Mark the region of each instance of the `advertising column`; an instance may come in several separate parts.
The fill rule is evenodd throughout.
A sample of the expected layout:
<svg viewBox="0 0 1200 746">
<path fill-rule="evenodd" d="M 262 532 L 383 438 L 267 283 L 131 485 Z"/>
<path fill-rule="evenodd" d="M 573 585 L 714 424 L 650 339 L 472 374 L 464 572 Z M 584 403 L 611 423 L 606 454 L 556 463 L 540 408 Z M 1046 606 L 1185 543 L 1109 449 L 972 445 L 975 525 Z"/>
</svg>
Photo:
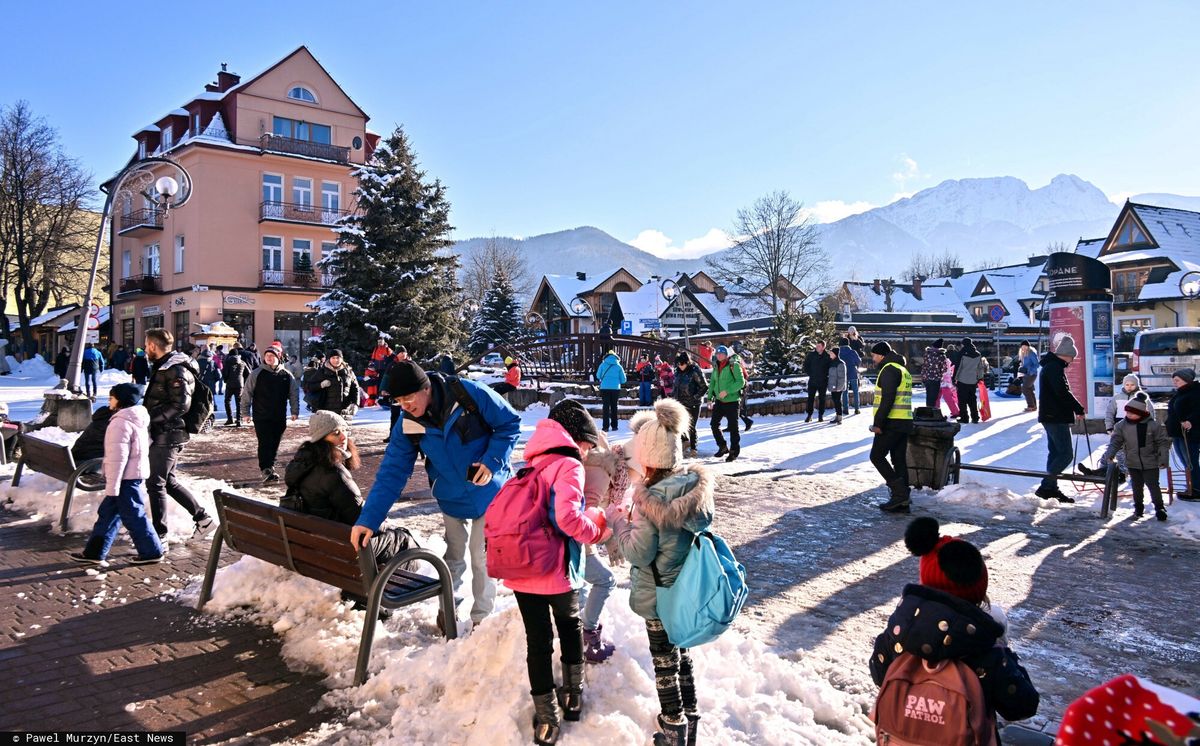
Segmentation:
<svg viewBox="0 0 1200 746">
<path fill-rule="evenodd" d="M 1059 252 L 1050 255 L 1046 267 L 1050 295 L 1048 301 L 1050 330 L 1049 350 L 1053 352 L 1068 333 L 1074 340 L 1079 355 L 1065 371 L 1072 390 L 1083 405 L 1089 418 L 1103 417 L 1107 405 L 1113 394 L 1114 380 L 1112 313 L 1111 272 L 1105 264 L 1089 257 L 1071 253 Z"/>
</svg>

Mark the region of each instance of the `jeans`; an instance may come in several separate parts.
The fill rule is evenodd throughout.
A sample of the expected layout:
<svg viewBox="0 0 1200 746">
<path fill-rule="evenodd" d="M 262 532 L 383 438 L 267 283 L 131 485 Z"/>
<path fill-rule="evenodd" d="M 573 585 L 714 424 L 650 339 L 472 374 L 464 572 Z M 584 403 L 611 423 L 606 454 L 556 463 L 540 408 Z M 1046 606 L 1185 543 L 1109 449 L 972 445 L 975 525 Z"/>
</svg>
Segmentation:
<svg viewBox="0 0 1200 746">
<path fill-rule="evenodd" d="M 145 559 L 161 556 L 163 552 L 161 545 L 145 513 L 143 501 L 143 481 L 139 479 L 121 480 L 118 495 L 108 495 L 100 503 L 97 520 L 83 552 L 86 557 L 102 560 L 106 558 L 121 526 L 124 525 L 133 541 L 139 557 Z"/>
<path fill-rule="evenodd" d="M 472 587 L 473 603 L 470 614 L 471 620 L 477 623 L 493 611 L 496 590 L 494 581 L 487 576 L 484 537 L 484 520 L 482 516 L 473 520 L 461 519 L 443 514 L 446 546 L 444 557 L 452 577 L 453 587 L 456 597 L 462 583 L 467 564 L 465 558 L 469 548 L 472 573 Z"/>
<path fill-rule="evenodd" d="M 653 403 L 653 394 L 652 383 L 643 381 L 639 383 L 639 404 L 642 406 L 648 406 Z"/>
<path fill-rule="evenodd" d="M 618 389 L 601 389 L 602 409 L 602 426 L 605 431 L 610 429 L 615 430 L 618 428 L 618 403 L 621 391 Z"/>
<path fill-rule="evenodd" d="M 1046 471 L 1050 476 L 1045 477 L 1041 483 L 1041 489 L 1049 491 L 1058 489 L 1056 474 L 1059 473 L 1071 463 L 1073 457 L 1070 430 L 1070 425 L 1063 423 L 1042 423 L 1047 435 L 1048 453 Z"/>
<path fill-rule="evenodd" d="M 646 625 L 650 651 L 655 672 L 656 686 L 662 714 L 675 721 L 685 712 L 696 713 L 697 705 L 692 663 L 688 650 L 675 647 L 670 641 L 661 621 L 657 619 L 646 619 Z"/>
<path fill-rule="evenodd" d="M 274 466 L 282 436 L 286 430 L 286 419 L 280 420 L 272 418 L 265 418 L 253 417 L 253 423 L 258 444 L 257 451 L 258 464 L 260 470 L 270 469 Z"/>
<path fill-rule="evenodd" d="M 1186 440 L 1186 448 L 1184 437 L 1173 437 L 1173 444 L 1176 454 L 1184 464 L 1188 474 L 1190 490 L 1192 494 L 1200 493 L 1200 433 L 1190 435 Z M 1184 490 L 1176 490 L 1181 493 Z"/>
<path fill-rule="evenodd" d="M 82 370 L 85 386 L 85 393 L 90 396 L 96 396 L 98 388 L 97 375 L 96 370 L 94 366 L 89 368 L 85 367 Z"/>
<path fill-rule="evenodd" d="M 211 387 L 213 390 L 214 394 L 219 395 L 224 392 L 224 382 L 219 372 L 218 373 Z"/>
<path fill-rule="evenodd" d="M 712 408 L 712 415 L 710 423 L 714 439 L 720 449 L 726 448 L 726 442 L 721 431 L 721 423 L 723 419 L 727 422 L 729 433 L 730 450 L 734 452 L 740 451 L 740 438 L 738 413 L 739 409 L 739 401 L 728 402 L 714 401 Z"/>
<path fill-rule="evenodd" d="M 888 484 L 900 478 L 902 484 L 908 485 L 907 455 L 906 451 L 909 434 L 908 430 L 892 430 L 884 429 L 883 432 L 875 434 L 870 453 L 870 461 Z M 888 459 L 890 455 L 890 464 Z"/>
<path fill-rule="evenodd" d="M 580 603 L 583 607 L 582 618 L 583 628 L 587 630 L 596 630 L 601 612 L 607 599 L 617 584 L 611 571 L 597 554 L 587 553 L 584 559 L 584 579 L 591 588 L 585 587 L 579 591 Z"/>
<path fill-rule="evenodd" d="M 978 423 L 980 419 L 978 408 L 977 393 L 978 392 L 977 385 L 972 384 L 956 383 L 956 388 L 959 411 L 959 422 L 965 422 L 970 421 Z"/>
<path fill-rule="evenodd" d="M 207 517 L 205 510 L 198 504 L 191 492 L 178 481 L 175 471 L 178 459 L 183 449 L 183 445 L 150 445 L 149 453 L 150 476 L 146 483 L 154 530 L 161 536 L 167 534 L 166 515 L 166 498 L 168 494 L 192 516 L 193 521 L 198 522 Z"/>
<path fill-rule="evenodd" d="M 235 390 L 231 387 L 227 387 L 224 396 L 224 406 L 227 417 L 227 422 L 232 421 L 241 422 L 240 390 Z M 232 414 L 230 407 L 231 399 L 233 403 L 233 407 Z"/>
<path fill-rule="evenodd" d="M 856 370 L 850 370 L 847 379 L 848 388 L 842 392 L 842 411 L 848 415 L 850 408 L 850 393 L 853 392 L 853 407 L 856 413 L 860 407 L 859 384 L 859 377 Z"/>
<path fill-rule="evenodd" d="M 526 632 L 528 674 L 531 694 L 537 696 L 552 692 L 556 689 L 552 662 L 554 629 L 551 625 L 551 615 L 557 628 L 561 648 L 560 657 L 564 664 L 581 664 L 583 660 L 583 645 L 579 614 L 578 594 L 575 590 L 553 595 L 544 595 L 519 592 L 514 593 Z"/>
</svg>

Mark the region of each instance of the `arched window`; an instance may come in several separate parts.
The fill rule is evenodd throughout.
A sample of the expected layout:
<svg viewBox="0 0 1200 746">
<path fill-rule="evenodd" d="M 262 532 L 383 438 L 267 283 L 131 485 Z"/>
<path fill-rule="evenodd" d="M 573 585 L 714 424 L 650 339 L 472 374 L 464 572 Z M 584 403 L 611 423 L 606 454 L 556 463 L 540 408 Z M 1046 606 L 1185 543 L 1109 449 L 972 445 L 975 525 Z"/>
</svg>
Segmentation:
<svg viewBox="0 0 1200 746">
<path fill-rule="evenodd" d="M 318 103 L 314 93 L 304 86 L 295 86 L 290 89 L 287 94 L 288 98 L 309 103 Z"/>
</svg>

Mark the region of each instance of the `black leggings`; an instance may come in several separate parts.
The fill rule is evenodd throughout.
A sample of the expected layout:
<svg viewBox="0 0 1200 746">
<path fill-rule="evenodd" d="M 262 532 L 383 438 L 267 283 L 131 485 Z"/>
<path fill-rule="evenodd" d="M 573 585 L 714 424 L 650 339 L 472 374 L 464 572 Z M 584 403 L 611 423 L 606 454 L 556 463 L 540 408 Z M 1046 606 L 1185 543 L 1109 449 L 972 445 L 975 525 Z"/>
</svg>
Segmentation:
<svg viewBox="0 0 1200 746">
<path fill-rule="evenodd" d="M 604 430 L 613 429 L 617 429 L 619 423 L 618 412 L 618 404 L 621 393 L 621 389 L 603 389 L 600 391 L 602 402 L 602 426 Z"/>
<path fill-rule="evenodd" d="M 551 625 L 551 615 L 559 634 L 561 660 L 565 664 L 577 664 L 583 662 L 582 624 L 580 618 L 578 592 L 574 591 L 552 595 L 533 594 L 516 591 L 515 596 L 526 632 L 528 673 L 532 696 L 538 696 L 555 690 L 552 660 L 554 630 Z"/>
<path fill-rule="evenodd" d="M 670 642 L 660 619 L 647 619 L 646 624 L 661 712 L 667 719 L 676 720 L 685 712 L 696 713 L 697 703 L 692 664 L 688 650 L 676 647 Z"/>
</svg>

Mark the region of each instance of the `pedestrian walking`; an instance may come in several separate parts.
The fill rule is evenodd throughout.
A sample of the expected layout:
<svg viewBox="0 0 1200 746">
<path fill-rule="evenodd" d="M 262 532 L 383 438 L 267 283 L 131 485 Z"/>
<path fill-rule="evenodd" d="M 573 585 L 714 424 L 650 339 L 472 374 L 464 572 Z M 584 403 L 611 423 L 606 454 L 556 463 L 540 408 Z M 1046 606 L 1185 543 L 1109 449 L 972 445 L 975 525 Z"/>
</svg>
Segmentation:
<svg viewBox="0 0 1200 746">
<path fill-rule="evenodd" d="M 1086 412 L 1071 390 L 1065 374 L 1066 367 L 1078 356 L 1074 338 L 1064 334 L 1052 353 L 1048 353 L 1040 359 L 1038 419 L 1046 432 L 1048 451 L 1046 471 L 1047 475 L 1034 493 L 1038 498 L 1055 499 L 1063 503 L 1075 503 L 1074 499 L 1065 495 L 1058 487 L 1056 475 L 1072 463 L 1070 424 L 1077 419 L 1081 424 Z"/>
<path fill-rule="evenodd" d="M 810 351 L 806 357 L 803 368 L 804 372 L 808 377 L 807 391 L 808 395 L 806 423 L 811 421 L 814 411 L 818 411 L 818 422 L 823 421 L 828 385 L 828 374 L 830 363 L 824 341 L 816 340 L 814 350 Z"/>
<path fill-rule="evenodd" d="M 741 392 L 739 403 L 739 416 L 744 426 L 744 431 L 750 431 L 754 421 L 747 415 L 747 398 L 750 388 L 749 382 L 753 374 L 754 366 L 754 357 L 752 352 L 744 347 L 740 341 L 735 341 L 732 346 L 741 363 L 746 383 Z"/>
<path fill-rule="evenodd" d="M 921 369 L 922 378 L 925 390 L 925 406 L 931 409 L 940 409 L 939 403 L 941 396 L 941 381 L 949 365 L 942 339 L 938 339 L 924 350 L 925 355 Z"/>
<path fill-rule="evenodd" d="M 215 350 L 213 356 L 213 362 L 216 374 L 213 387 L 214 396 L 222 395 L 224 392 L 224 375 L 223 377 L 225 359 L 226 355 L 224 345 L 218 345 Z"/>
<path fill-rule="evenodd" d="M 842 403 L 847 384 L 847 369 L 845 363 L 840 360 L 838 348 L 830 347 L 827 351 L 830 360 L 828 374 L 830 396 L 833 401 L 836 415 L 834 422 L 839 425 L 843 423 L 843 410 Z"/>
<path fill-rule="evenodd" d="M 112 387 L 109 394 L 108 408 L 112 414 L 104 434 L 104 460 L 105 496 L 98 508 L 98 516 L 84 550 L 70 553 L 71 560 L 85 564 L 98 564 L 106 559 L 121 526 L 125 528 L 138 551 L 131 564 L 150 564 L 160 562 L 164 554 L 164 548 L 145 513 L 145 494 L 143 483 L 150 473 L 149 456 L 149 437 L 150 415 L 140 403 L 137 387 L 129 382 Z"/>
<path fill-rule="evenodd" d="M 684 406 L 689 416 L 689 425 L 687 435 L 685 456 L 694 457 L 698 456 L 697 433 L 696 428 L 707 389 L 707 383 L 701 370 L 692 360 L 688 353 L 680 352 L 676 359 L 675 391 L 674 398 Z"/>
<path fill-rule="evenodd" d="M 350 422 L 358 408 L 360 390 L 357 378 L 348 365 L 343 362 L 342 351 L 334 348 L 329 353 L 325 362 L 311 377 L 308 390 L 313 396 L 315 409 L 335 412 Z"/>
<path fill-rule="evenodd" d="M 124 345 L 118 345 L 116 349 L 109 359 L 109 368 L 120 371 L 125 372 L 130 357 L 129 352 Z"/>
<path fill-rule="evenodd" d="M 1159 481 L 1161 469 L 1168 468 L 1171 444 L 1164 427 L 1152 418 L 1150 405 L 1144 399 L 1136 398 L 1126 402 L 1124 418 L 1117 422 L 1105 454 L 1105 459 L 1111 461 L 1117 453 L 1124 453 L 1124 462 L 1132 482 L 1135 508 L 1133 517 L 1140 518 L 1144 515 L 1144 489 L 1149 488 L 1157 520 L 1166 522 L 1167 514 L 1163 501 Z"/>
<path fill-rule="evenodd" d="M 258 445 L 257 452 L 258 463 L 264 484 L 279 481 L 280 477 L 274 468 L 279 446 L 287 425 L 287 409 L 290 402 L 293 422 L 299 417 L 299 384 L 288 370 L 284 368 L 277 348 L 271 346 L 263 353 L 263 365 L 249 374 L 240 398 L 242 414 L 251 420 Z"/>
<path fill-rule="evenodd" d="M 609 350 L 599 365 L 596 372 L 596 378 L 599 384 L 602 403 L 602 430 L 606 432 L 618 430 L 618 404 L 621 392 L 621 387 L 626 383 L 627 377 L 621 363 L 614 350 Z"/>
<path fill-rule="evenodd" d="M 1169 402 L 1166 425 L 1167 434 L 1173 438 L 1173 446 L 1177 455 L 1187 470 L 1188 482 L 1184 489 L 1176 492 L 1176 497 L 1185 501 L 1200 501 L 1200 384 L 1196 380 L 1195 369 L 1183 368 L 1173 372 L 1172 381 L 1175 390 Z"/>
<path fill-rule="evenodd" d="M 650 359 L 648 353 L 643 353 L 635 367 L 635 373 L 637 374 L 639 383 L 639 406 L 650 406 L 653 402 L 653 384 L 657 375 L 657 371 Z"/>
<path fill-rule="evenodd" d="M 146 331 L 145 350 L 152 367 L 143 405 L 149 413 L 149 475 L 147 486 L 153 526 L 160 538 L 167 534 L 166 499 L 168 494 L 189 513 L 194 523 L 194 535 L 200 535 L 214 528 L 215 524 L 191 493 L 177 478 L 176 467 L 183 450 L 190 438 L 183 418 L 191 406 L 198 374 L 189 356 L 179 351 L 173 351 L 174 336 L 167 329 L 155 328 Z"/>
<path fill-rule="evenodd" d="M 740 436 L 738 419 L 741 391 L 746 383 L 739 359 L 736 355 L 730 355 L 727 347 L 722 345 L 717 347 L 715 356 L 716 362 L 708 386 L 707 397 L 712 403 L 712 415 L 710 423 L 714 439 L 718 447 L 715 457 L 725 456 L 728 463 L 736 460 L 740 454 Z M 729 435 L 729 444 L 728 448 L 720 426 L 723 420 L 727 423 L 727 431 Z"/>
<path fill-rule="evenodd" d="M 54 372 L 57 378 L 64 379 L 68 377 L 68 368 L 70 364 L 70 353 L 67 347 L 63 346 L 55 358 L 54 367 Z"/>
<path fill-rule="evenodd" d="M 99 349 L 93 343 L 87 343 L 83 355 L 81 368 L 85 385 L 86 394 L 94 401 L 98 390 L 98 381 L 97 376 L 98 372 L 104 369 L 105 365 L 104 357 Z"/>
<path fill-rule="evenodd" d="M 138 387 L 139 397 L 144 396 L 150 373 L 150 365 L 144 349 L 138 348 L 130 363 L 130 371 L 134 382 Z"/>
<path fill-rule="evenodd" d="M 853 394 L 853 404 L 854 414 L 860 414 L 860 371 L 863 361 L 861 355 L 850 346 L 848 338 L 842 337 L 839 342 L 838 352 L 840 360 L 845 363 L 847 375 L 847 387 L 842 396 L 842 412 L 848 416 L 850 411 L 851 393 Z"/>
<path fill-rule="evenodd" d="M 244 358 L 235 345 L 225 357 L 222 373 L 222 377 L 225 384 L 224 401 L 224 406 L 227 417 L 225 425 L 241 427 L 242 416 L 241 397 L 245 383 L 251 372 Z M 233 409 L 229 408 L 232 399 Z"/>
<path fill-rule="evenodd" d="M 872 359 L 878 371 L 874 416 L 870 430 L 875 433 L 869 459 L 886 482 L 890 495 L 889 500 L 878 507 L 889 512 L 908 512 L 910 508 L 910 491 L 906 454 L 908 439 L 912 431 L 912 377 L 907 368 L 905 358 L 894 351 L 887 342 L 878 342 L 871 348 Z"/>
<path fill-rule="evenodd" d="M 977 395 L 979 381 L 983 379 L 986 372 L 986 364 L 981 354 L 971 339 L 964 338 L 961 345 L 959 361 L 955 367 L 953 379 L 955 383 L 959 410 L 959 422 L 965 424 L 969 422 L 978 424 L 980 421 L 979 405 Z"/>
<path fill-rule="evenodd" d="M 493 498 L 511 474 L 509 460 L 520 433 L 520 417 L 496 392 L 469 380 L 437 373 L 426 373 L 412 360 L 393 364 L 391 394 L 405 411 L 398 426 L 405 437 L 393 437 L 387 447 L 359 519 L 351 532 L 351 544 L 363 548 L 403 491 L 414 470 L 418 450 L 425 455 L 425 468 L 435 500 L 442 514 L 447 547 L 444 555 L 452 576 L 456 594 L 461 586 L 469 547 L 474 599 L 470 615 L 473 622 L 479 622 L 493 610 L 495 586 L 486 573 L 483 516 Z"/>
<path fill-rule="evenodd" d="M 1019 352 L 1019 372 L 1021 376 L 1021 389 L 1026 401 L 1026 412 L 1036 411 L 1037 403 L 1035 392 L 1037 377 L 1040 369 L 1040 365 L 1037 353 L 1032 348 L 1028 341 L 1022 341 Z"/>
</svg>

